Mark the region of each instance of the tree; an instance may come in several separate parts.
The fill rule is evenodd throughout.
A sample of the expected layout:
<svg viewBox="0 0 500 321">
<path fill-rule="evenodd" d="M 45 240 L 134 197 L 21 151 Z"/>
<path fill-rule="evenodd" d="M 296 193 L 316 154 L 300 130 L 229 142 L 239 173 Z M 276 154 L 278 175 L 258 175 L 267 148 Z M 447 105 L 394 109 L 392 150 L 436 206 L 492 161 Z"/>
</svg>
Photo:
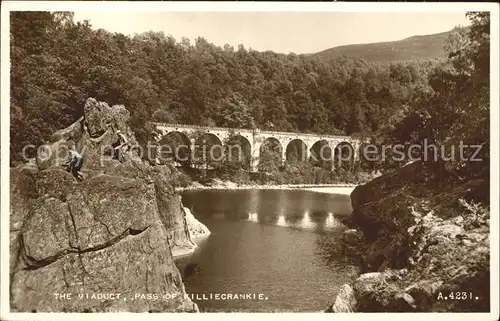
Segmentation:
<svg viewBox="0 0 500 321">
<path fill-rule="evenodd" d="M 282 148 L 279 142 L 273 139 L 268 139 L 263 142 L 260 148 L 259 159 L 258 170 L 262 172 L 276 172 L 281 167 L 282 161 Z"/>
<path fill-rule="evenodd" d="M 441 167 L 448 166 L 448 171 L 464 178 L 475 175 L 479 172 L 484 174 L 483 169 L 489 168 L 489 35 L 489 13 L 479 12 L 471 12 L 466 15 L 471 20 L 472 24 L 466 36 L 461 28 L 449 41 L 447 47 L 450 51 L 446 62 L 441 64 L 430 73 L 428 79 L 432 91 L 420 91 L 419 95 L 415 95 L 408 113 L 394 129 L 392 135 L 397 141 L 416 142 L 422 143 L 426 139 L 428 144 L 434 144 L 448 151 L 457 147 L 460 143 L 468 145 L 482 145 L 481 153 L 477 156 L 482 157 L 483 161 L 478 162 L 456 159 L 445 164 L 441 157 L 428 161 Z M 466 159 L 475 151 L 469 150 Z"/>
<path fill-rule="evenodd" d="M 159 158 L 161 162 L 165 162 L 174 161 L 178 163 L 185 168 L 189 168 L 192 162 L 192 157 L 191 153 L 190 142 L 188 138 L 184 135 L 178 132 L 171 132 L 166 135 L 161 139 L 159 143 L 160 147 L 160 153 Z"/>
<path fill-rule="evenodd" d="M 226 97 L 225 97 L 218 102 L 216 104 L 212 109 L 215 113 L 214 117 L 217 123 L 218 124 L 223 127 L 234 128 L 255 128 L 255 124 L 254 119 L 248 106 L 243 99 L 241 95 L 233 93 Z"/>
</svg>

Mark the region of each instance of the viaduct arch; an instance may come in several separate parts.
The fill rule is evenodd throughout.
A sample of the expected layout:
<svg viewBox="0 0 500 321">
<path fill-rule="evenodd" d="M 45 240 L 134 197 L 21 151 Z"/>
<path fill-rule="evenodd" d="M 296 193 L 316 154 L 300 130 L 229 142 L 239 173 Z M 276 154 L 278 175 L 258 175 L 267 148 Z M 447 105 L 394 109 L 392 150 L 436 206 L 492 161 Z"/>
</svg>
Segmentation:
<svg viewBox="0 0 500 321">
<path fill-rule="evenodd" d="M 262 150 L 271 147 L 274 151 L 278 151 L 281 155 L 281 165 L 287 160 L 287 151 L 290 151 L 297 142 L 302 146 L 298 161 L 310 161 L 312 151 L 315 158 L 318 154 L 314 152 L 318 144 L 326 147 L 322 147 L 322 155 L 334 159 L 336 154 L 338 158 L 338 151 L 341 150 L 345 153 L 345 146 L 351 146 L 351 156 L 353 161 L 359 161 L 360 147 L 363 142 L 359 139 L 348 136 L 326 135 L 305 133 L 301 133 L 270 131 L 262 131 L 258 129 L 245 129 L 214 127 L 210 127 L 191 125 L 156 123 L 151 123 L 156 133 L 156 141 L 161 144 L 162 139 L 173 132 L 177 132 L 181 134 L 185 143 L 189 142 L 190 155 L 195 155 L 199 138 L 201 136 L 206 136 L 216 138 L 224 148 L 222 148 L 223 153 L 222 157 L 228 156 L 228 146 L 232 146 L 231 141 L 235 137 L 239 137 L 240 142 L 245 142 L 249 150 L 248 155 L 250 159 L 249 170 L 254 172 L 258 171 Z M 330 149 L 330 154 L 326 151 Z M 344 153 L 342 157 L 346 157 Z"/>
</svg>

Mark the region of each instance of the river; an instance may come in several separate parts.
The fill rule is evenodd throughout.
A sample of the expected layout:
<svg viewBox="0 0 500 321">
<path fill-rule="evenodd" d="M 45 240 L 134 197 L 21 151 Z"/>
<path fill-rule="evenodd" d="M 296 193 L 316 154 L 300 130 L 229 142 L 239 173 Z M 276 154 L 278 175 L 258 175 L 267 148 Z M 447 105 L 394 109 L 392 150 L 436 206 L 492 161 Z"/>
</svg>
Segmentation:
<svg viewBox="0 0 500 321">
<path fill-rule="evenodd" d="M 240 311 L 245 312 L 275 312 L 280 311 L 311 312 L 322 311 L 332 303 L 342 284 L 347 283 L 356 272 L 354 267 L 331 253 L 332 245 L 345 228 L 338 219 L 341 215 L 349 215 L 352 211 L 349 196 L 297 190 L 201 190 L 197 191 L 184 191 L 182 195 L 184 206 L 188 207 L 200 222 L 204 223 L 212 233 L 207 238 L 194 240 L 199 246 L 193 254 L 176 259 L 176 263 L 183 276 L 186 291 L 198 305 L 201 311 L 214 312 Z M 184 275 L 185 267 L 192 262 L 199 264 L 199 272 L 191 275 Z M 236 300 L 227 294 L 244 294 Z"/>
</svg>

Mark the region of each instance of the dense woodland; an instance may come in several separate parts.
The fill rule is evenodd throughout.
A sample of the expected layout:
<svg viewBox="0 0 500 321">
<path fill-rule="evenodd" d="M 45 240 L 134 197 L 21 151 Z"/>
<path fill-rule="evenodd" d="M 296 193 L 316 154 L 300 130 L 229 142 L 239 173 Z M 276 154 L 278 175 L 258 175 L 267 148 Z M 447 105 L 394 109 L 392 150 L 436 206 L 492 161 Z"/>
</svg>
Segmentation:
<svg viewBox="0 0 500 321">
<path fill-rule="evenodd" d="M 131 125 L 140 141 L 149 137 L 145 124 L 149 121 L 231 127 L 353 135 L 373 138 L 376 143 L 419 142 L 426 138 L 438 144 L 449 144 L 459 139 L 489 145 L 489 15 L 485 13 L 469 13 L 473 25 L 466 29 L 457 28 L 450 36 L 445 49 L 450 58 L 443 60 L 417 60 L 386 63 L 341 58 L 325 61 L 317 56 L 260 52 L 239 46 L 235 48 L 228 45 L 219 47 L 200 37 L 193 44 L 187 39 L 175 39 L 160 32 L 148 32 L 131 37 L 102 30 L 93 30 L 88 22 L 74 22 L 72 13 L 63 12 L 12 12 L 11 20 L 11 163 L 21 160 L 21 149 L 27 144 L 39 145 L 45 142 L 55 130 L 68 126 L 78 118 L 85 100 L 90 97 L 113 104 L 124 104 L 132 113 Z M 396 164 L 379 162 L 367 168 L 388 168 Z M 478 171 L 454 163 L 463 171 Z"/>
</svg>

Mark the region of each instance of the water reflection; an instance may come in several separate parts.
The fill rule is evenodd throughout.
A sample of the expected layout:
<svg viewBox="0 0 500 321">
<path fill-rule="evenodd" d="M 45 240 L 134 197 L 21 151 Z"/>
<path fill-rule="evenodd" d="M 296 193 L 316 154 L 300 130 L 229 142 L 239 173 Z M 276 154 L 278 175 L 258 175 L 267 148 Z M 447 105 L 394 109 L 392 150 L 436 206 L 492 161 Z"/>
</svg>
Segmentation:
<svg viewBox="0 0 500 321">
<path fill-rule="evenodd" d="M 255 223 L 259 223 L 258 214 L 256 213 L 249 213 L 249 215 L 248 220 Z"/>
<path fill-rule="evenodd" d="M 187 264 L 194 263 L 200 265 L 200 272 L 184 280 L 187 293 L 263 293 L 270 298 L 264 302 L 253 300 L 202 300 L 196 302 L 200 308 L 209 311 L 243 311 L 247 312 L 294 311 L 310 312 L 323 310 L 337 294 L 341 286 L 352 278 L 350 263 L 339 256 L 337 241 L 344 228 L 338 220 L 337 215 L 348 215 L 350 211 L 350 202 L 349 197 L 300 191 L 258 190 L 218 191 L 192 191 L 183 193 L 183 201 L 185 206 L 190 208 L 196 217 L 213 232 L 192 255 L 175 260 L 180 271 L 184 271 Z"/>
<path fill-rule="evenodd" d="M 306 211 L 303 216 L 302 220 L 300 222 L 300 227 L 306 229 L 311 229 L 315 228 L 316 224 L 312 221 L 310 216 L 309 211 Z"/>
<path fill-rule="evenodd" d="M 348 215 L 351 211 L 349 197 L 344 195 L 334 195 L 294 190 L 238 190 L 234 191 L 209 190 L 205 191 L 188 191 L 183 194 L 183 203 L 198 215 L 204 215 L 209 217 L 231 221 L 245 220 L 249 222 L 274 225 L 282 227 L 289 227 L 308 230 L 325 231 L 336 229 L 342 226 L 336 215 Z"/>
<path fill-rule="evenodd" d="M 327 215 L 326 219 L 324 224 L 325 228 L 334 228 L 339 226 L 340 225 L 339 221 L 335 218 L 332 212 L 328 212 Z"/>
<path fill-rule="evenodd" d="M 284 227 L 287 227 L 288 225 L 286 221 L 285 215 L 280 215 L 278 218 L 278 222 L 277 220 L 276 225 Z"/>
<path fill-rule="evenodd" d="M 267 215 L 254 212 L 248 213 L 247 220 L 254 223 L 269 224 L 284 227 L 290 227 L 308 230 L 331 230 L 344 227 L 343 226 L 339 219 L 335 217 L 332 212 L 318 212 L 318 211 L 311 213 L 308 211 L 303 212 L 303 214 L 299 216 L 296 215 L 286 216 L 283 207 L 277 215 Z"/>
</svg>

